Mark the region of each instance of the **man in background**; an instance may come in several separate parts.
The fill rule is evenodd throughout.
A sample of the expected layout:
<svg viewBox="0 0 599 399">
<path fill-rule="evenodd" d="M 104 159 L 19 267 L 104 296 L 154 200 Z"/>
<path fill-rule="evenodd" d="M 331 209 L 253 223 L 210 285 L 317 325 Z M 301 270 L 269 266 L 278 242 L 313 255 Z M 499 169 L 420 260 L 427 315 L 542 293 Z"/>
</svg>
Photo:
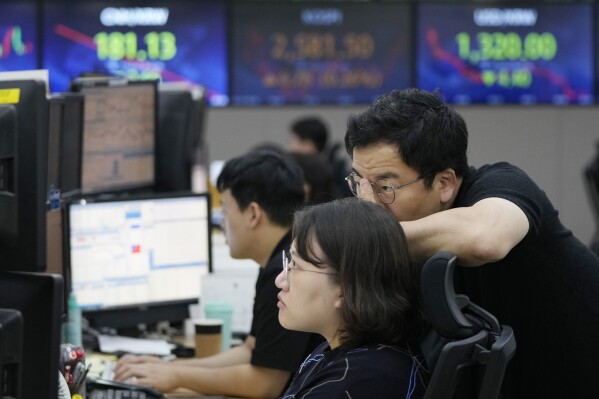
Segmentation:
<svg viewBox="0 0 599 399">
<path fill-rule="evenodd" d="M 324 122 L 320 118 L 311 116 L 298 119 L 293 122 L 290 127 L 290 138 L 288 150 L 291 152 L 302 153 L 317 153 L 324 154 L 328 141 L 328 129 Z"/>
<path fill-rule="evenodd" d="M 275 279 L 282 269 L 282 251 L 289 249 L 291 242 L 290 228 L 292 224 L 294 212 L 302 205 L 304 197 L 302 172 L 297 164 L 272 151 L 255 151 L 228 161 L 224 166 L 217 181 L 217 187 L 221 195 L 223 218 L 221 224 L 226 236 L 232 258 L 254 260 L 260 267 L 257 281 L 252 323 L 250 333 L 243 344 L 222 353 L 202 359 L 186 359 L 165 362 L 155 357 L 143 356 L 127 356 L 119 360 L 115 369 L 115 379 L 151 386 L 163 392 L 169 392 L 181 387 L 205 394 L 247 397 L 276 398 L 283 392 L 292 374 L 310 352 L 323 340 L 318 335 L 284 330 L 278 321 L 277 290 Z"/>
<path fill-rule="evenodd" d="M 414 261 L 422 262 L 439 251 L 447 251 L 456 255 L 460 266 L 456 282 L 474 303 L 481 305 L 497 317 L 500 322 L 513 328 L 517 344 L 515 356 L 508 365 L 502 390 L 503 398 L 599 398 L 599 384 L 596 364 L 599 352 L 599 259 L 562 224 L 555 209 L 546 195 L 521 169 L 504 162 L 474 168 L 467 163 L 468 130 L 461 116 L 441 101 L 437 94 L 415 89 L 395 90 L 381 97 L 364 112 L 349 118 L 345 140 L 346 148 L 352 159 L 353 172 L 347 179 L 352 191 L 362 198 L 376 202 L 394 215 L 401 223 L 407 237 L 410 255 Z"/>
<path fill-rule="evenodd" d="M 351 196 L 344 179 L 351 170 L 349 166 L 347 156 L 342 153 L 342 147 L 341 143 L 329 144 L 329 131 L 327 126 L 322 119 L 314 116 L 310 116 L 297 119 L 290 126 L 290 138 L 288 148 L 289 152 L 303 154 L 315 154 L 323 158 L 324 162 L 328 164 L 332 178 L 331 196 L 327 200 Z"/>
</svg>

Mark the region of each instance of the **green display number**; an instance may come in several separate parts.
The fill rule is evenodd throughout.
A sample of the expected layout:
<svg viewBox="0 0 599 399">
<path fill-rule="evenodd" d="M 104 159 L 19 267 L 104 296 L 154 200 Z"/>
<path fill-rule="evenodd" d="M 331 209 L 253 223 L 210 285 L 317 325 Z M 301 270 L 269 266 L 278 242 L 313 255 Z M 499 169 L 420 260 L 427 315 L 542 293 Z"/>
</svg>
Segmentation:
<svg viewBox="0 0 599 399">
<path fill-rule="evenodd" d="M 477 32 L 474 43 L 470 34 L 465 32 L 460 32 L 455 36 L 455 40 L 458 46 L 458 53 L 461 58 L 475 65 L 482 61 L 522 61 L 551 60 L 556 56 L 558 49 L 558 44 L 554 35 L 549 32 L 540 33 L 532 32 L 528 33 L 522 37 L 518 33 L 512 32 Z"/>
<path fill-rule="evenodd" d="M 175 35 L 167 31 L 162 32 L 150 32 L 143 35 L 143 42 L 145 46 L 141 49 L 138 45 L 138 36 L 136 32 L 99 32 L 93 37 L 97 47 L 97 55 L 99 60 L 135 60 L 139 61 L 152 60 L 168 61 L 174 58 L 177 52 L 176 39 Z"/>
</svg>

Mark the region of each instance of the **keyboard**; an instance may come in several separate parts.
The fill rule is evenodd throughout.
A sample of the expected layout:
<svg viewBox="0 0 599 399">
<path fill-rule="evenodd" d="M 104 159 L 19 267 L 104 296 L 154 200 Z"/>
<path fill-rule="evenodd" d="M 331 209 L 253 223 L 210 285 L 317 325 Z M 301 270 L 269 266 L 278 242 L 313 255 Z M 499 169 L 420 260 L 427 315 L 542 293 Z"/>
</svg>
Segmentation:
<svg viewBox="0 0 599 399">
<path fill-rule="evenodd" d="M 111 388 L 106 390 L 94 390 L 90 392 L 92 393 L 87 395 L 87 398 L 92 399 L 149 399 L 154 397 L 148 396 L 145 392 L 141 391 L 134 391 L 119 389 L 115 389 Z"/>
<path fill-rule="evenodd" d="M 119 382 L 102 380 L 92 380 L 88 379 L 86 382 L 87 398 L 90 399 L 166 399 L 160 392 L 148 387 L 123 383 Z"/>
</svg>

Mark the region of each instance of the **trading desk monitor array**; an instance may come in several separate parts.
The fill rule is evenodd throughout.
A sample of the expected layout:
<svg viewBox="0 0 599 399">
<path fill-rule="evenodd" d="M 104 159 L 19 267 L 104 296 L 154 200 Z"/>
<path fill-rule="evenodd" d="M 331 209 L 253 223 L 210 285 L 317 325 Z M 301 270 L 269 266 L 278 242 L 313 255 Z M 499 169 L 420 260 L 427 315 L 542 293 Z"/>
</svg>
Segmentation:
<svg viewBox="0 0 599 399">
<path fill-rule="evenodd" d="M 130 331 L 140 324 L 151 325 L 163 321 L 180 322 L 189 317 L 188 304 L 197 303 L 200 293 L 201 276 L 210 272 L 211 264 L 210 204 L 208 194 L 179 193 L 131 197 L 125 199 L 88 201 L 80 200 L 67 205 L 67 262 L 69 266 L 71 287 L 84 314 L 94 328 L 106 327 Z"/>
<path fill-rule="evenodd" d="M 157 120 L 157 81 L 141 81 L 135 82 L 119 79 L 78 79 L 73 82 L 73 91 L 84 93 L 84 103 L 83 136 L 81 159 L 81 194 L 105 193 L 123 191 L 153 186 L 154 182 L 155 143 Z"/>
</svg>

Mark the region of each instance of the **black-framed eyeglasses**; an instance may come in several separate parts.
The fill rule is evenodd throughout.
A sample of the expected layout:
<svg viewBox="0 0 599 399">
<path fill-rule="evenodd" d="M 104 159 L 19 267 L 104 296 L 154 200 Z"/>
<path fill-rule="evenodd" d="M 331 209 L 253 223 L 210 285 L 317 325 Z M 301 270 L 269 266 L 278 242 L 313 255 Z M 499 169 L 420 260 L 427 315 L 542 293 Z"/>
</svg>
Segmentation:
<svg viewBox="0 0 599 399">
<path fill-rule="evenodd" d="M 283 250 L 282 253 L 283 270 L 285 274 L 285 281 L 289 281 L 288 280 L 289 269 L 291 269 L 309 272 L 323 274 L 331 275 L 335 275 L 337 273 L 331 272 L 320 271 L 303 269 L 298 266 L 297 263 L 292 260 L 289 252 Z"/>
<path fill-rule="evenodd" d="M 386 179 L 384 178 L 377 179 L 374 183 L 369 182 L 373 188 L 374 191 L 382 202 L 386 204 L 390 204 L 394 202 L 396 196 L 395 191 L 420 181 L 431 175 L 432 172 L 406 183 L 398 186 L 395 186 Z M 358 193 L 360 182 L 363 178 L 353 171 L 350 175 L 345 178 L 348 184 L 350 190 L 355 196 L 359 196 Z"/>
</svg>

